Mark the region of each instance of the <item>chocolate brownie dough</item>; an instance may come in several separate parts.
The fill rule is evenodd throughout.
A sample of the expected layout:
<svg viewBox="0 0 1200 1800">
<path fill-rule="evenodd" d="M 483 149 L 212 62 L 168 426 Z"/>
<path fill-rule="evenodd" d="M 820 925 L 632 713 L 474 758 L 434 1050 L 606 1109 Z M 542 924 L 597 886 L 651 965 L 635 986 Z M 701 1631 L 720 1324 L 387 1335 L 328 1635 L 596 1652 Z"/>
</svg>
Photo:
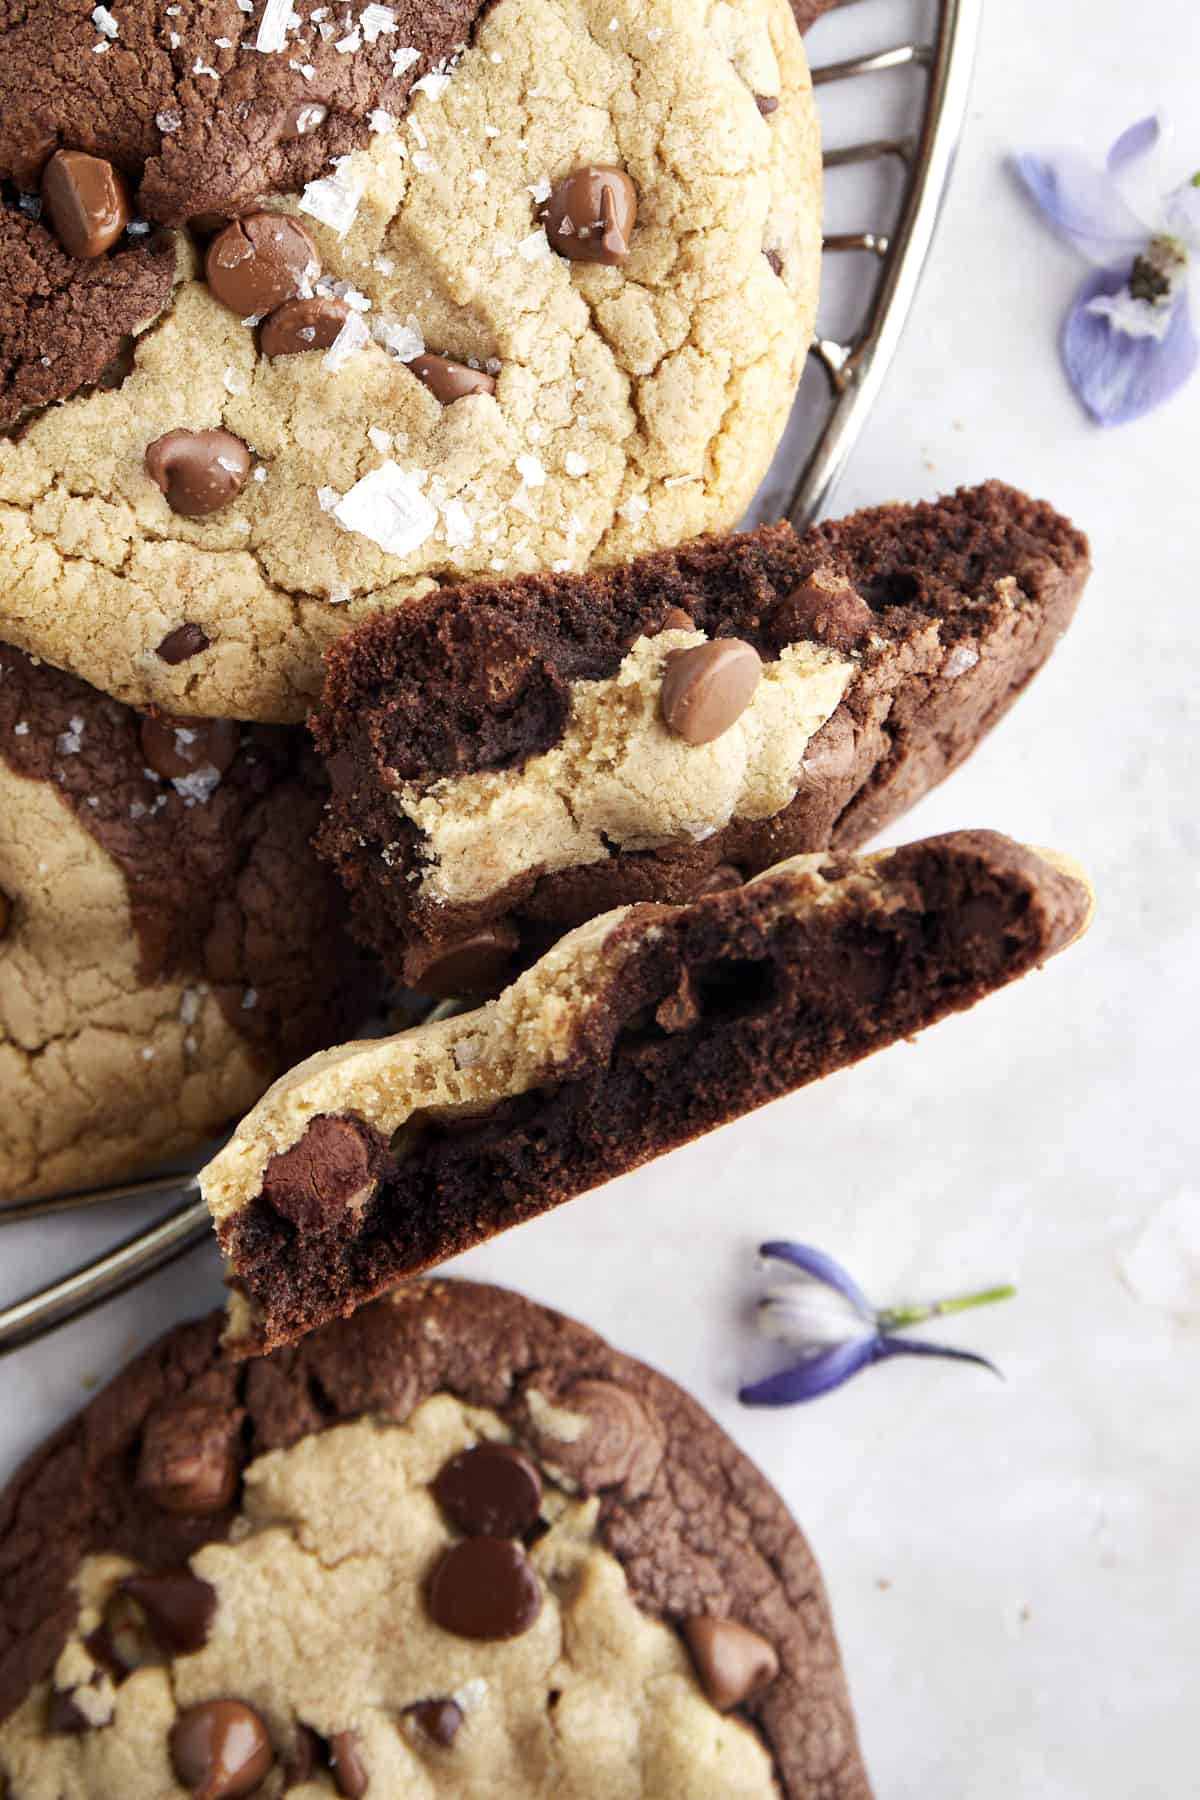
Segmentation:
<svg viewBox="0 0 1200 1800">
<path fill-rule="evenodd" d="M 738 888 L 679 908 L 646 904 L 605 915 L 564 938 L 497 1000 L 477 1011 L 318 1055 L 277 1082 L 199 1177 L 227 1263 L 230 1286 L 228 1341 L 237 1355 L 272 1348 L 353 1307 L 404 1275 L 433 1265 L 796 1087 L 912 1034 L 1034 968 L 1075 939 L 1087 924 L 1091 901 L 1086 880 L 1059 859 L 989 832 L 961 832 L 858 859 L 825 854 L 796 858 Z"/>
<path fill-rule="evenodd" d="M 319 764 L 297 730 L 138 714 L 65 674 L 0 645 L 0 1092 L 0 1202 L 93 1186 L 199 1145 L 248 1105 L 293 1061 L 352 1029 L 365 1002 L 368 961 L 344 935 L 342 896 L 309 847 L 325 794 Z"/>
<path fill-rule="evenodd" d="M 240 1366 L 220 1357 L 216 1318 L 179 1328 L 151 1348 L 23 1468 L 0 1501 L 0 1771 L 14 1800 L 166 1800 L 177 1795 L 443 1795 L 482 1800 L 499 1795 L 748 1800 L 869 1800 L 826 1600 L 812 1555 L 777 1494 L 707 1415 L 679 1388 L 570 1320 L 498 1289 L 451 1281 L 414 1281 L 288 1352 Z M 225 1752 L 227 1786 L 213 1780 L 214 1751 Z"/>
<path fill-rule="evenodd" d="M 562 931 L 612 906 L 638 900 L 682 901 L 804 851 L 854 848 L 911 805 L 968 755 L 1046 660 L 1069 622 L 1089 572 L 1088 541 L 1054 510 L 994 481 L 928 505 L 875 508 L 796 536 L 786 525 L 689 544 L 606 572 L 476 584 L 370 621 L 336 645 L 314 729 L 333 776 L 333 802 L 318 841 L 353 896 L 356 929 L 409 984 L 434 992 L 489 991 Z"/>
<path fill-rule="evenodd" d="M 280 0 L 91 7 L 87 0 L 34 0 L 0 14 L 0 632 L 128 702 L 209 716 L 298 720 L 319 692 L 321 651 L 358 618 L 470 576 L 607 562 L 737 520 L 754 492 L 784 426 L 813 329 L 820 250 L 820 152 L 808 65 L 786 0 L 444 0 L 294 9 Z M 185 669 L 155 654 L 171 615 L 193 621 L 207 641 Z"/>
</svg>

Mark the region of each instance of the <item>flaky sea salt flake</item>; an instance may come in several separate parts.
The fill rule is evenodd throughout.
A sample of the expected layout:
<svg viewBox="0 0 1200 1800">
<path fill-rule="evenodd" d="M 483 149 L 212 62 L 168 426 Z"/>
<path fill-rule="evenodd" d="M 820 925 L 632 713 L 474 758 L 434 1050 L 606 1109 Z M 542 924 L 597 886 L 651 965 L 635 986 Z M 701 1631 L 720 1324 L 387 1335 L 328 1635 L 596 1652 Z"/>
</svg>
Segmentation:
<svg viewBox="0 0 1200 1800">
<path fill-rule="evenodd" d="M 553 254 L 544 228 L 540 227 L 521 241 L 517 247 L 518 253 L 527 263 L 535 263 L 549 260 Z"/>
<path fill-rule="evenodd" d="M 267 0 L 255 42 L 255 49 L 263 53 L 272 53 L 282 50 L 286 44 L 288 27 L 292 13 L 292 0 Z"/>
<path fill-rule="evenodd" d="M 91 16 L 95 28 L 107 39 L 114 40 L 119 36 L 119 26 L 117 20 L 109 9 L 102 5 L 97 5 L 93 10 Z"/>
<path fill-rule="evenodd" d="M 160 131 L 164 133 L 170 133 L 179 129 L 182 123 L 182 115 L 174 109 L 164 109 L 156 114 L 155 122 Z"/>
<path fill-rule="evenodd" d="M 545 485 L 546 473 L 544 466 L 538 458 L 530 454 L 521 454 L 515 460 L 515 467 L 525 483 L 532 489 Z"/>
<path fill-rule="evenodd" d="M 380 4 L 368 4 L 364 8 L 360 18 L 361 29 L 368 44 L 374 44 L 380 36 L 393 34 L 398 30 L 393 7 Z"/>
<path fill-rule="evenodd" d="M 414 48 L 406 46 L 392 51 L 391 57 L 393 73 L 397 75 L 401 74 L 420 60 L 420 52 Z"/>
<path fill-rule="evenodd" d="M 403 470 L 394 460 L 388 459 L 357 482 L 333 510 L 339 524 L 368 538 L 389 554 L 406 556 L 426 542 L 437 526 L 438 512 L 420 490 L 418 472 Z"/>
<path fill-rule="evenodd" d="M 335 160 L 335 171 L 332 176 L 319 178 L 306 184 L 299 202 L 299 209 L 333 229 L 339 238 L 344 237 L 354 222 L 365 185 L 365 176 L 353 167 L 351 157 L 342 157 Z"/>
<path fill-rule="evenodd" d="M 352 310 L 348 315 L 337 336 L 322 358 L 322 367 L 329 371 L 337 371 L 351 358 L 367 347 L 371 340 L 368 328 L 360 313 Z"/>
</svg>

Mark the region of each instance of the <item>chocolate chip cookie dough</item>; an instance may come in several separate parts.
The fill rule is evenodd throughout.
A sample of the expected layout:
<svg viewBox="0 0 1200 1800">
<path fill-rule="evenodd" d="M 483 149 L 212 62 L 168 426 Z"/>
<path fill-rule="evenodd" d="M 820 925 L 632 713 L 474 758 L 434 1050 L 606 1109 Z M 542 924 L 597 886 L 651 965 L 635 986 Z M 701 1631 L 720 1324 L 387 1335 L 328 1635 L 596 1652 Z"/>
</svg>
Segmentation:
<svg viewBox="0 0 1200 1800">
<path fill-rule="evenodd" d="M 366 960 L 345 937 L 341 896 L 309 847 L 325 794 L 319 766 L 299 731 L 137 713 L 17 650 L 0 645 L 0 1093 L 0 1203 L 97 1185 L 199 1145 L 249 1105 L 289 1063 L 354 1028 L 365 1002 Z"/>
<path fill-rule="evenodd" d="M 961 832 L 858 859 L 820 854 L 794 859 L 734 890 L 683 906 L 636 905 L 592 921 L 563 939 L 495 1001 L 477 1011 L 318 1055 L 277 1082 L 201 1175 L 232 1288 L 227 1339 L 236 1355 L 272 1348 L 353 1307 L 407 1274 L 429 1267 L 778 1096 L 920 1030 L 1038 966 L 1081 934 L 1090 916 L 1090 890 L 1077 869 L 990 832 Z"/>
<path fill-rule="evenodd" d="M 130 703 L 210 716 L 298 720 L 318 691 L 321 652 L 356 619 L 466 577 L 604 563 L 736 521 L 756 487 L 785 420 L 812 330 L 819 249 L 819 149 L 807 65 L 787 0 L 455 0 L 295 10 L 278 0 L 93 8 L 83 0 L 35 0 L 0 21 L 0 554 L 0 632 Z M 183 622 L 204 640 L 184 664 L 163 659 L 158 645 Z"/>
<path fill-rule="evenodd" d="M 409 984 L 435 993 L 488 992 L 565 930 L 615 905 L 641 900 L 683 901 L 805 851 L 855 848 L 915 802 L 969 754 L 1036 673 L 1068 625 L 1090 570 L 1087 539 L 1051 508 L 995 481 L 927 505 L 878 507 L 796 536 L 786 524 L 652 554 L 606 572 L 473 584 L 368 622 L 335 646 L 315 731 L 332 775 L 333 798 L 318 841 L 352 894 L 356 929 Z"/>
<path fill-rule="evenodd" d="M 286 1353 L 239 1367 L 220 1358 L 216 1318 L 179 1328 L 149 1350 L 23 1468 L 0 1503 L 0 1771 L 14 1800 L 174 1800 L 174 1796 L 418 1796 L 715 1800 L 869 1800 L 825 1595 L 810 1550 L 776 1493 L 698 1405 L 670 1382 L 568 1319 L 498 1289 L 451 1281 L 414 1282 Z"/>
</svg>

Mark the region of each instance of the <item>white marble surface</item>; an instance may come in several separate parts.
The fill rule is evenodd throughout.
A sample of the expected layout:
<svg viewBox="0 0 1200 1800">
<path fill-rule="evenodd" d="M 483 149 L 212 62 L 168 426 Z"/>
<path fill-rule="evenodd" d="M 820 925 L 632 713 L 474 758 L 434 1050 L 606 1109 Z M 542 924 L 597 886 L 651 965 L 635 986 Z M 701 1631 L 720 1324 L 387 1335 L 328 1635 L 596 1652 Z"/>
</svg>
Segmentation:
<svg viewBox="0 0 1200 1800">
<path fill-rule="evenodd" d="M 1038 0 L 991 0 L 957 177 L 921 297 L 885 392 L 835 501 L 837 510 L 999 475 L 1051 498 L 1092 532 L 1097 572 L 1078 622 L 1050 668 L 971 763 L 891 836 L 983 823 L 1076 853 L 1093 871 L 1100 907 L 1088 942 L 979 1009 L 464 1258 L 462 1272 L 499 1279 L 571 1311 L 691 1387 L 772 1477 L 813 1536 L 831 1591 L 879 1800 L 1106 1800 L 1197 1792 L 1194 1700 L 1200 1684 L 1197 1349 L 1200 1339 L 1200 1179 L 1196 1168 L 1197 662 L 1200 610 L 1194 547 L 1200 384 L 1151 420 L 1107 434 L 1088 426 L 1064 386 L 1054 355 L 1055 325 L 1081 270 L 1039 230 L 1000 168 L 1006 149 L 1072 138 L 1099 148 L 1137 114 L 1165 103 L 1179 122 L 1180 174 L 1200 163 L 1194 104 L 1200 29 L 1195 0 L 1092 0 L 1086 9 Z M 809 1408 L 759 1415 L 738 1408 L 735 1384 L 770 1361 L 745 1319 L 757 1240 L 800 1235 L 844 1257 L 877 1298 L 895 1301 L 1011 1278 L 1019 1299 L 946 1328 L 945 1336 L 994 1355 L 1008 1379 L 949 1364 L 890 1364 Z M 163 1326 L 218 1299 L 215 1257 L 204 1251 L 144 1289 L 3 1365 L 0 1473 L 84 1397 L 84 1389 Z M 5 1230 L 1 1287 L 8 1297 L 130 1227 L 130 1218 Z M 873 0 L 817 27 L 814 58 L 888 32 L 895 0 Z"/>
</svg>

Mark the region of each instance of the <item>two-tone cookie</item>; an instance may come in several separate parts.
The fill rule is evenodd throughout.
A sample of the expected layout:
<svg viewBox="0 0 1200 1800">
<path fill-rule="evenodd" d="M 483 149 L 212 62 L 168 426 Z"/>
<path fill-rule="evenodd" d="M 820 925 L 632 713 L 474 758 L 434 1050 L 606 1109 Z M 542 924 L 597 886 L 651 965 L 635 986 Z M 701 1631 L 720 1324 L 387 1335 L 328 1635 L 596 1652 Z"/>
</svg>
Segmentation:
<svg viewBox="0 0 1200 1800">
<path fill-rule="evenodd" d="M 356 928 L 409 984 L 432 992 L 489 991 L 561 932 L 619 903 L 684 900 L 806 851 L 854 848 L 911 805 L 968 755 L 1046 660 L 1071 618 L 1090 569 L 1086 538 L 1049 507 L 993 482 L 929 505 L 880 507 L 796 536 L 787 525 L 684 545 L 602 572 L 470 585 L 371 621 L 335 646 L 315 733 L 331 769 L 334 796 L 319 842 L 352 893 Z"/>
<path fill-rule="evenodd" d="M 93 1186 L 198 1146 L 240 1113 L 291 1063 L 356 1026 L 363 1012 L 368 961 L 347 939 L 341 893 L 310 847 L 326 791 L 319 763 L 299 730 L 137 713 L 17 650 L 0 645 L 0 1111 L 0 1202 Z"/>
<path fill-rule="evenodd" d="M 993 833 L 966 831 L 857 859 L 823 854 L 797 858 L 731 891 L 675 908 L 647 903 L 605 915 L 564 938 L 496 1000 L 479 1010 L 318 1055 L 277 1082 L 199 1177 L 226 1260 L 231 1293 L 227 1339 L 238 1355 L 270 1349 L 359 1304 L 410 1272 L 427 1268 L 788 1091 L 906 1037 L 1036 967 L 1082 933 L 1090 913 L 1090 889 L 1075 868 Z"/>
<path fill-rule="evenodd" d="M 786 0 L 474 0 L 294 9 L 278 0 L 94 8 L 88 0 L 38 0 L 0 15 L 0 435 L 0 634 L 134 704 L 236 718 L 300 719 L 320 688 L 321 651 L 359 617 L 469 576 L 606 562 L 738 521 L 765 469 L 788 414 L 813 327 L 820 248 L 820 154 L 808 65 Z M 185 623 L 205 639 L 185 666 L 162 661 L 158 643 Z"/>
<path fill-rule="evenodd" d="M 827 1602 L 812 1554 L 780 1498 L 706 1413 L 673 1383 L 566 1318 L 494 1287 L 418 1280 L 279 1356 L 235 1366 L 220 1356 L 218 1318 L 180 1327 L 150 1349 L 27 1463 L 0 1500 L 0 1783 L 12 1800 L 208 1800 L 385 1796 L 608 1800 L 869 1800 Z"/>
</svg>

